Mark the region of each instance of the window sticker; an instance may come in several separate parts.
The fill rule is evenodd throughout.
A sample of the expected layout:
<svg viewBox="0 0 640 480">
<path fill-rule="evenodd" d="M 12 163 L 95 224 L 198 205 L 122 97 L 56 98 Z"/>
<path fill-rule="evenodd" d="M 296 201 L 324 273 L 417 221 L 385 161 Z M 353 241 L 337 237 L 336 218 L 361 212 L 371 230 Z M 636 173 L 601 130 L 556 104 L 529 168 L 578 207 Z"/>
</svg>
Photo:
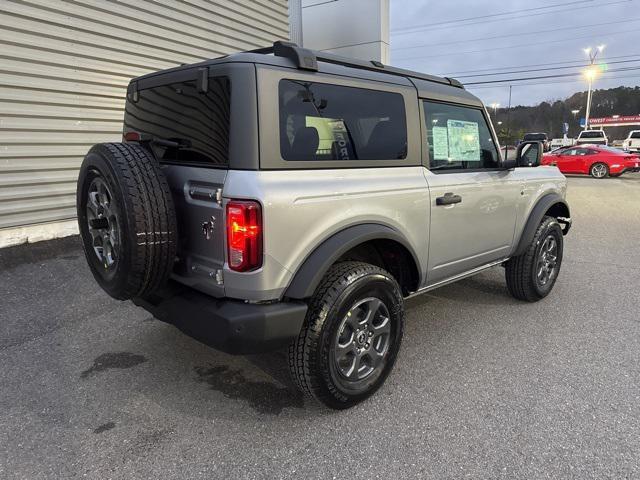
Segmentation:
<svg viewBox="0 0 640 480">
<path fill-rule="evenodd" d="M 480 147 L 479 128 L 478 123 L 474 122 L 454 120 L 449 119 L 447 122 L 449 153 L 452 158 L 456 161 L 476 162 L 480 162 Z"/>
<path fill-rule="evenodd" d="M 432 131 L 433 157 L 434 160 L 449 160 L 448 128 L 446 127 L 433 126 Z"/>
</svg>

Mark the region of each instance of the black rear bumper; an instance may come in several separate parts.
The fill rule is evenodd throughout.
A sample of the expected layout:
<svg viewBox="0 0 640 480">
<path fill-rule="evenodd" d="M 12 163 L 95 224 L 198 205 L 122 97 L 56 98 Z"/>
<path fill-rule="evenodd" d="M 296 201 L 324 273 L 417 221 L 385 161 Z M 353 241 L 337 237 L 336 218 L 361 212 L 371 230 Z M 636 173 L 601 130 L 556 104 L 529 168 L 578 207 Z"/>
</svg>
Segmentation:
<svg viewBox="0 0 640 480">
<path fill-rule="evenodd" d="M 251 304 L 229 299 L 217 299 L 188 288 L 178 288 L 170 294 L 148 299 L 134 298 L 134 303 L 150 312 L 155 318 L 175 326 L 187 335 L 218 350 L 233 354 L 251 354 L 274 350 L 287 345 L 300 332 L 307 308 L 304 302 L 282 302 L 270 304 Z"/>
</svg>

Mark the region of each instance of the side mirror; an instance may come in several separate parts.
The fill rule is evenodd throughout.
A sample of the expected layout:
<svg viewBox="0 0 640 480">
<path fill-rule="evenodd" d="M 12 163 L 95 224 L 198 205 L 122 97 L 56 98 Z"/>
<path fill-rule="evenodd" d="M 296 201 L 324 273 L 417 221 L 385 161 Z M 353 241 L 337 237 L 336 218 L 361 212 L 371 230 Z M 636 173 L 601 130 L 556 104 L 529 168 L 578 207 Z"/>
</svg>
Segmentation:
<svg viewBox="0 0 640 480">
<path fill-rule="evenodd" d="M 538 167 L 541 163 L 544 148 L 541 142 L 535 142 L 524 142 L 518 145 L 516 158 L 517 166 L 522 167 Z"/>
</svg>

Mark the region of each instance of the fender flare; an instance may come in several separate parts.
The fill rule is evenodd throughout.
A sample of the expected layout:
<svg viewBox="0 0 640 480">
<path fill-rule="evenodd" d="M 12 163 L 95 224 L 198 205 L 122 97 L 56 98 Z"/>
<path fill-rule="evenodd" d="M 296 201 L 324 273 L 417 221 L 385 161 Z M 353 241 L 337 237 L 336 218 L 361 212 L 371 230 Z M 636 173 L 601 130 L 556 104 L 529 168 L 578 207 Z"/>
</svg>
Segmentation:
<svg viewBox="0 0 640 480">
<path fill-rule="evenodd" d="M 541 197 L 531 211 L 521 234 L 517 247 L 511 256 L 519 256 L 524 252 L 533 239 L 538 226 L 549 209 L 555 205 L 559 204 L 566 213 L 561 216 L 562 221 L 565 225 L 564 234 L 568 232 L 571 223 L 570 216 L 570 210 L 568 204 L 561 196 L 556 193 L 550 193 Z"/>
<path fill-rule="evenodd" d="M 396 230 L 385 225 L 368 223 L 348 227 L 334 234 L 325 240 L 312 251 L 297 270 L 285 292 L 284 297 L 295 299 L 303 299 L 311 297 L 327 271 L 341 256 L 357 245 L 372 240 L 394 240 L 404 246 L 410 253 L 418 269 L 420 265 L 414 250 L 406 239 Z"/>
</svg>

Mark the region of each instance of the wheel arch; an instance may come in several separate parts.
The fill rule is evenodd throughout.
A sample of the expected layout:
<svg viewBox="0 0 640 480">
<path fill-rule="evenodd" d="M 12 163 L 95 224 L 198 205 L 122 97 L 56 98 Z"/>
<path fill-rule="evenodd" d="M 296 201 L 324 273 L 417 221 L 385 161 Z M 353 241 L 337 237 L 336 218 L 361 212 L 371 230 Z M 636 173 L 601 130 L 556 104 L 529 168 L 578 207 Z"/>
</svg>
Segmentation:
<svg viewBox="0 0 640 480">
<path fill-rule="evenodd" d="M 325 274 L 332 265 L 342 260 L 359 260 L 374 264 L 389 271 L 396 278 L 404 293 L 417 290 L 420 280 L 420 269 L 417 255 L 406 239 L 396 230 L 383 224 L 367 223 L 348 227 L 334 234 L 325 240 L 310 253 L 298 268 L 284 293 L 284 297 L 294 299 L 303 299 L 311 297 Z"/>
<path fill-rule="evenodd" d="M 566 201 L 558 193 L 550 193 L 541 197 L 533 208 L 526 222 L 516 248 L 511 257 L 520 255 L 524 252 L 534 237 L 537 228 L 544 217 L 548 215 L 556 218 L 564 226 L 563 231 L 563 235 L 567 234 L 571 225 L 570 209 Z"/>
</svg>

